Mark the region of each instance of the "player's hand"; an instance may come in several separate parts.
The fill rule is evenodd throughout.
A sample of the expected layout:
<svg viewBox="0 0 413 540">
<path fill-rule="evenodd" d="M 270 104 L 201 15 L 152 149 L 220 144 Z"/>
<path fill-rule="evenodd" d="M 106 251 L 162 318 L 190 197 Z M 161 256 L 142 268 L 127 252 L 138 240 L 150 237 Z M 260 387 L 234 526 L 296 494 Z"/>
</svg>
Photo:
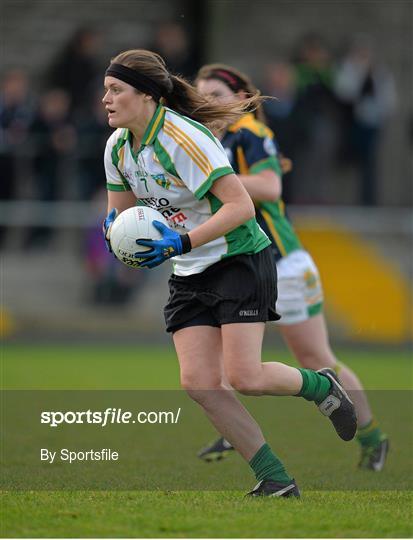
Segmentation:
<svg viewBox="0 0 413 540">
<path fill-rule="evenodd" d="M 111 228 L 118 214 L 118 210 L 114 207 L 109 213 L 105 219 L 103 223 L 102 230 L 103 230 L 104 238 L 106 245 L 107 248 L 109 252 L 112 252 L 112 250 L 110 242 L 110 234 Z"/>
<path fill-rule="evenodd" d="M 162 239 L 160 240 L 136 239 L 137 244 L 151 248 L 149 251 L 135 253 L 136 258 L 145 259 L 139 264 L 142 267 L 152 268 L 159 265 L 168 259 L 188 252 L 191 250 L 191 245 L 189 237 L 187 234 L 181 235 L 158 221 L 154 220 L 152 223 L 155 228 L 162 234 Z"/>
<path fill-rule="evenodd" d="M 293 167 L 293 163 L 291 159 L 288 158 L 281 154 L 279 154 L 279 159 L 281 167 L 281 169 L 283 174 L 286 174 L 292 171 Z"/>
</svg>

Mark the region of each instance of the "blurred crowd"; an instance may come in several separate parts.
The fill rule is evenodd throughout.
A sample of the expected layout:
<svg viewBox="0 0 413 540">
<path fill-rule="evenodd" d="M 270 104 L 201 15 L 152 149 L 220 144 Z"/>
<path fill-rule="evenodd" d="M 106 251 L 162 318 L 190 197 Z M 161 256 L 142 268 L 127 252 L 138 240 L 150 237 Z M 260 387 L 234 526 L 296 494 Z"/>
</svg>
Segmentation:
<svg viewBox="0 0 413 540">
<path fill-rule="evenodd" d="M 329 200 L 332 186 L 344 178 L 338 171 L 348 168 L 352 169 L 358 186 L 357 193 L 352 203 L 369 206 L 378 204 L 378 157 L 380 136 L 396 106 L 396 92 L 394 79 L 390 70 L 383 65 L 377 57 L 371 39 L 364 35 L 356 36 L 339 59 L 334 58 L 321 36 L 310 33 L 302 38 L 296 47 L 291 61 L 279 60 L 266 66 L 264 92 L 279 99 L 267 101 L 265 109 L 269 125 L 275 133 L 282 151 L 293 160 L 294 166 L 290 179 L 283 184 L 284 197 L 288 203 L 339 203 L 340 189 L 336 186 L 336 201 Z"/>
<path fill-rule="evenodd" d="M 334 183 L 334 170 L 340 167 L 353 167 L 358 179 L 359 193 L 353 204 L 377 205 L 377 155 L 381 133 L 396 106 L 396 90 L 392 74 L 376 57 L 373 44 L 367 36 L 357 36 L 340 59 L 335 58 L 321 36 L 311 34 L 303 36 L 294 49 L 290 59 L 277 59 L 267 65 L 259 83 L 264 94 L 278 98 L 266 101 L 265 110 L 268 122 L 275 133 L 282 152 L 293 160 L 294 166 L 291 176 L 284 184 L 284 198 L 294 204 L 333 202 L 324 200 L 322 187 Z M 30 157 L 32 182 L 30 197 L 40 200 L 50 201 L 69 196 L 85 200 L 92 199 L 103 183 L 102 149 L 110 131 L 101 101 L 103 68 L 101 54 L 102 36 L 96 29 L 81 28 L 57 55 L 52 64 L 42 76 L 40 85 L 19 68 L 11 69 L 2 75 L 0 91 L 0 152 L 1 168 L 7 181 L 1 183 L 1 200 L 22 196 L 18 188 L 19 158 Z M 189 38 L 183 27 L 175 23 L 165 23 L 156 30 L 153 43 L 147 46 L 163 55 L 171 70 L 191 79 L 199 67 L 199 54 L 195 54 Z M 68 160 L 76 161 L 71 188 L 64 185 L 61 173 Z"/>
<path fill-rule="evenodd" d="M 378 204 L 378 158 L 380 137 L 396 106 L 396 91 L 392 72 L 377 59 L 373 43 L 368 36 L 356 36 L 338 58 L 319 35 L 307 34 L 297 43 L 289 58 L 279 58 L 276 53 L 256 83 L 265 95 L 277 97 L 266 102 L 265 111 L 269 126 L 274 130 L 282 153 L 293 160 L 293 168 L 283 183 L 284 198 L 288 204 L 340 204 L 340 187 L 336 185 L 344 178 L 338 171 L 351 170 L 357 189 L 351 204 L 374 205 Z M 34 80 L 22 68 L 11 69 L 2 75 L 0 89 L 0 200 L 30 199 L 44 201 L 71 199 L 87 201 L 99 197 L 104 188 L 103 149 L 110 132 L 102 103 L 102 74 L 106 66 L 102 54 L 102 34 L 94 28 L 80 28 L 56 56 L 48 69 Z M 200 54 L 182 25 L 168 22 L 159 26 L 147 48 L 160 52 L 172 71 L 192 79 L 200 66 Z M 36 226 L 26 233 L 25 245 L 31 248 L 47 244 L 53 232 L 50 228 Z M 103 255 L 90 248 L 94 243 L 88 240 L 89 265 L 93 272 L 98 272 Z M 4 232 L 3 228 L 0 232 L 0 245 Z"/>
</svg>

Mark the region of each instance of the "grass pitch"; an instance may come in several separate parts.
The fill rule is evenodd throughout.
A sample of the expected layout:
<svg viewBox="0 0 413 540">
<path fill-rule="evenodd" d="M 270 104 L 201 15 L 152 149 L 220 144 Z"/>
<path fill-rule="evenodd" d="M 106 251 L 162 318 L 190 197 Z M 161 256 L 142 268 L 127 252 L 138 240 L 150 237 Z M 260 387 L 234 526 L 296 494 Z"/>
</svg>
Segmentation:
<svg viewBox="0 0 413 540">
<path fill-rule="evenodd" d="M 356 471 L 357 443 L 342 444 L 328 431 L 319 449 L 316 440 L 310 450 L 302 445 L 302 437 L 312 429 L 303 417 L 286 418 L 300 429 L 290 429 L 290 436 L 282 438 L 282 426 L 276 421 L 278 433 L 265 426 L 270 441 L 296 475 L 303 493 L 302 500 L 244 500 L 245 490 L 211 491 L 153 490 L 150 484 L 140 491 L 10 491 L 2 492 L 2 517 L 1 536 L 7 537 L 412 537 L 412 494 L 407 477 L 412 471 L 408 457 L 413 445 L 411 439 L 402 439 L 412 411 L 401 411 L 397 406 L 381 408 L 381 396 L 407 396 L 412 384 L 412 363 L 409 353 L 341 351 L 340 359 L 355 369 L 366 387 L 370 389 L 377 415 L 394 442 L 386 470 L 377 475 Z M 174 390 L 179 387 L 177 362 L 172 347 L 26 346 L 9 345 L 2 348 L 2 379 L 4 389 L 111 389 L 115 390 L 150 389 Z M 213 483 L 220 486 L 238 474 L 252 488 L 254 480 L 247 467 L 238 456 L 232 455 L 225 462 L 206 465 L 195 458 L 188 467 L 196 476 L 198 485 Z M 200 413 L 193 431 L 189 455 L 215 435 Z M 347 477 L 350 486 L 362 474 L 369 489 L 331 489 L 331 479 L 335 477 L 342 488 Z M 164 440 L 165 459 L 159 456 L 158 468 L 165 467 L 174 451 L 173 445 Z M 292 360 L 285 352 L 266 351 L 265 359 Z M 337 465 L 331 464 L 331 455 L 337 456 Z M 295 400 L 296 408 L 304 400 Z M 310 418 L 318 420 L 316 413 Z"/>
</svg>

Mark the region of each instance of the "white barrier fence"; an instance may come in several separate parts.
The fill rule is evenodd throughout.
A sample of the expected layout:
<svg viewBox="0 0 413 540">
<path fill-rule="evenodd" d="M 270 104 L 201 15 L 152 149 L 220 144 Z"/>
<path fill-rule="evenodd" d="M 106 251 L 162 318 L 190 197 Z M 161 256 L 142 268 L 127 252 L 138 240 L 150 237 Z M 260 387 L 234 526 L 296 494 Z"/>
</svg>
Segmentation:
<svg viewBox="0 0 413 540">
<path fill-rule="evenodd" d="M 298 219 L 302 221 L 311 220 L 315 227 L 318 220 L 328 219 L 346 227 L 350 231 L 362 233 L 373 233 L 384 232 L 391 234 L 413 235 L 413 209 L 396 207 L 369 207 L 347 206 L 297 206 L 292 205 L 287 208 L 293 220 Z M 100 217 L 104 216 L 106 209 L 102 204 L 79 201 L 67 201 L 47 202 L 27 200 L 0 202 L 0 226 L 20 227 L 39 226 L 48 226 L 58 228 L 82 228 L 92 226 Z"/>
</svg>

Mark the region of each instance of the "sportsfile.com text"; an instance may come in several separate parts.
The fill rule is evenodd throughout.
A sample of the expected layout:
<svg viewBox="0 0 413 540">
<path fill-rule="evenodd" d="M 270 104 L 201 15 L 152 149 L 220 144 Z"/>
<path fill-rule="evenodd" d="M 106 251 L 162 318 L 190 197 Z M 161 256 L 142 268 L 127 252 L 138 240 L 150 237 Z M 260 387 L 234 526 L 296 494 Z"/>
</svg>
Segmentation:
<svg viewBox="0 0 413 540">
<path fill-rule="evenodd" d="M 105 410 L 97 411 L 88 410 L 84 411 L 42 411 L 40 415 L 40 420 L 41 424 L 46 424 L 52 427 L 56 427 L 62 424 L 95 424 L 104 427 L 108 425 L 119 424 L 174 424 L 178 423 L 181 411 L 181 406 L 175 411 L 139 411 L 135 413 L 119 408 L 106 408 Z"/>
</svg>

